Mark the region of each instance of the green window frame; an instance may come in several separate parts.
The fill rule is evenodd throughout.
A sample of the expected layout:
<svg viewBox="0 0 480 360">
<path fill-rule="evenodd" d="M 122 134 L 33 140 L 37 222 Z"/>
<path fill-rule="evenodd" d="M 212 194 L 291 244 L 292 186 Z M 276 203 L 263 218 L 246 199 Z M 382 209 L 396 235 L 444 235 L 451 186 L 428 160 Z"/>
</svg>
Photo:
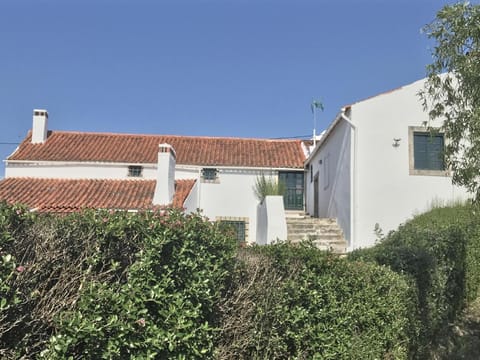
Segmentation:
<svg viewBox="0 0 480 360">
<path fill-rule="evenodd" d="M 134 165 L 130 165 L 132 166 L 128 166 L 128 176 L 131 177 L 140 177 L 142 176 L 142 172 L 143 170 L 142 166 Z"/>
<path fill-rule="evenodd" d="M 444 134 L 431 134 L 428 132 L 414 132 L 413 137 L 414 161 L 414 170 L 424 170 L 443 171 L 445 170 L 444 147 Z"/>
<path fill-rule="evenodd" d="M 286 192 L 284 195 L 284 202 L 285 210 L 304 210 L 304 171 L 280 171 L 278 174 L 278 181 L 284 183 L 286 187 Z"/>
<path fill-rule="evenodd" d="M 216 180 L 217 178 L 217 174 L 218 172 L 216 168 L 203 168 L 202 170 L 202 174 L 203 180 L 212 181 Z"/>
<path fill-rule="evenodd" d="M 239 243 L 242 243 L 246 241 L 246 222 L 244 221 L 230 220 L 220 220 L 221 225 L 226 229 L 229 229 L 233 231 L 236 238 Z"/>
</svg>

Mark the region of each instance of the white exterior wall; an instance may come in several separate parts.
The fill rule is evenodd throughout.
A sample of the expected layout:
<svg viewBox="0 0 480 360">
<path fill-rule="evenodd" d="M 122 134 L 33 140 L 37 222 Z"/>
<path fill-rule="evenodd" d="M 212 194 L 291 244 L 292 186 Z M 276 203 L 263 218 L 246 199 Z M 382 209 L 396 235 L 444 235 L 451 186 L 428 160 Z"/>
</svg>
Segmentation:
<svg viewBox="0 0 480 360">
<path fill-rule="evenodd" d="M 216 220 L 220 217 L 243 218 L 248 218 L 248 242 L 252 243 L 256 241 L 257 217 L 257 206 L 259 202 L 255 195 L 253 190 L 256 179 L 262 172 L 261 170 L 237 169 L 220 168 L 218 174 L 218 180 L 214 183 L 204 182 L 200 179 L 199 188 L 199 207 L 210 220 Z M 278 176 L 278 171 L 266 171 L 265 176 L 269 175 Z"/>
<path fill-rule="evenodd" d="M 341 120 L 333 130 L 324 138 L 320 144 L 320 148 L 308 162 L 308 169 L 306 183 L 306 198 L 307 212 L 311 215 L 315 214 L 314 203 L 314 178 L 318 173 L 318 216 L 321 218 L 336 218 L 344 233 L 344 236 L 348 243 L 350 239 L 351 205 L 351 199 L 350 195 L 351 185 L 351 158 L 353 149 L 351 145 L 352 134 L 353 130 L 349 124 Z"/>
<path fill-rule="evenodd" d="M 20 163 L 10 162 L 7 161 L 5 168 L 5 177 L 22 177 L 45 178 L 80 179 L 128 179 L 128 164 L 121 165 L 112 163 L 74 163 L 34 162 L 28 163 L 24 162 Z M 152 180 L 156 179 L 157 164 L 129 164 L 132 165 L 139 165 L 143 166 L 143 174 L 142 178 Z"/>
<path fill-rule="evenodd" d="M 257 244 L 264 245 L 273 243 L 278 240 L 282 241 L 287 240 L 287 228 L 283 197 L 281 196 L 266 196 L 263 202 L 257 206 L 257 229 L 256 234 L 257 238 L 256 240 Z"/>
<path fill-rule="evenodd" d="M 191 190 L 189 195 L 187 197 L 184 202 L 185 213 L 195 213 L 198 209 L 198 179 L 193 186 Z"/>
<path fill-rule="evenodd" d="M 157 164 L 126 164 L 104 163 L 70 163 L 66 162 L 62 163 L 46 162 L 33 162 L 25 163 L 7 162 L 5 168 L 5 177 L 22 177 L 45 178 L 82 179 L 128 179 L 133 178 L 128 176 L 128 165 L 138 165 L 143 167 L 142 179 L 156 180 L 157 171 Z M 181 165 L 177 164 L 176 168 L 175 179 L 196 179 L 201 168 Z"/>
<path fill-rule="evenodd" d="M 418 175 L 410 175 L 409 134 L 409 127 L 420 127 L 424 121 L 428 121 L 428 116 L 423 110 L 418 94 L 423 85 L 423 79 L 402 88 L 358 103 L 352 106 L 351 117 L 358 127 L 357 174 L 357 210 L 354 248 L 372 246 L 376 239 L 374 232 L 375 224 L 378 224 L 385 234 L 416 214 L 429 210 L 434 202 L 451 202 L 468 198 L 466 190 L 453 185 L 450 176 Z M 393 146 L 395 139 L 401 139 L 398 147 Z"/>
</svg>

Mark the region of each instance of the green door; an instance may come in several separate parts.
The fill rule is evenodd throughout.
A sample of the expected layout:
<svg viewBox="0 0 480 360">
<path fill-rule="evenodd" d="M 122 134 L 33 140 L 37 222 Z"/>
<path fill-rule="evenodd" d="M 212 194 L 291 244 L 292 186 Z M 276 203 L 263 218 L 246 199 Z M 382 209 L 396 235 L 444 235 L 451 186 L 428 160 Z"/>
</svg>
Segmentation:
<svg viewBox="0 0 480 360">
<path fill-rule="evenodd" d="M 304 172 L 279 172 L 279 181 L 284 183 L 286 186 L 286 192 L 284 196 L 284 205 L 286 210 L 303 210 L 304 206 Z"/>
</svg>

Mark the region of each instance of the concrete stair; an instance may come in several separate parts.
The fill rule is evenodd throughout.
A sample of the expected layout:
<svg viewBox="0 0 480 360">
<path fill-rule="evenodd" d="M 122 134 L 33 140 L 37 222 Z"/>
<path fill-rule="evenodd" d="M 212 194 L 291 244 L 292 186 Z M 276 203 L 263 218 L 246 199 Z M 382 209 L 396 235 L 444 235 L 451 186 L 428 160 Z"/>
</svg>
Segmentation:
<svg viewBox="0 0 480 360">
<path fill-rule="evenodd" d="M 335 219 L 323 218 L 315 218 L 305 215 L 297 214 L 293 215 L 291 214 L 286 216 L 288 240 L 294 243 L 304 240 L 311 240 L 319 249 L 331 251 L 340 254 L 345 254 L 347 246 L 346 242 L 344 239 L 342 231 Z"/>
</svg>

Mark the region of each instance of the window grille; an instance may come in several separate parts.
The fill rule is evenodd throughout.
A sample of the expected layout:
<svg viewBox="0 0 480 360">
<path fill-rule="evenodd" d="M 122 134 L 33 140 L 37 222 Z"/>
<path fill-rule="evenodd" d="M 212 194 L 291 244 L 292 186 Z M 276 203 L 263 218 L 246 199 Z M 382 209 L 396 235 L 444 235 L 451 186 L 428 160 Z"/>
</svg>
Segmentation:
<svg viewBox="0 0 480 360">
<path fill-rule="evenodd" d="M 245 221 L 224 220 L 220 220 L 223 228 L 228 229 L 233 232 L 233 236 L 234 235 L 238 242 L 245 242 L 246 238 L 245 234 L 246 226 Z"/>
<path fill-rule="evenodd" d="M 444 151 L 444 138 L 443 134 L 435 134 L 415 132 L 414 135 L 414 170 L 445 170 Z"/>
<path fill-rule="evenodd" d="M 141 177 L 142 175 L 142 166 L 129 166 L 128 169 L 128 176 L 133 177 Z"/>
<path fill-rule="evenodd" d="M 202 176 L 204 180 L 208 180 L 213 181 L 217 179 L 217 169 L 213 168 L 203 168 L 202 171 Z"/>
</svg>

